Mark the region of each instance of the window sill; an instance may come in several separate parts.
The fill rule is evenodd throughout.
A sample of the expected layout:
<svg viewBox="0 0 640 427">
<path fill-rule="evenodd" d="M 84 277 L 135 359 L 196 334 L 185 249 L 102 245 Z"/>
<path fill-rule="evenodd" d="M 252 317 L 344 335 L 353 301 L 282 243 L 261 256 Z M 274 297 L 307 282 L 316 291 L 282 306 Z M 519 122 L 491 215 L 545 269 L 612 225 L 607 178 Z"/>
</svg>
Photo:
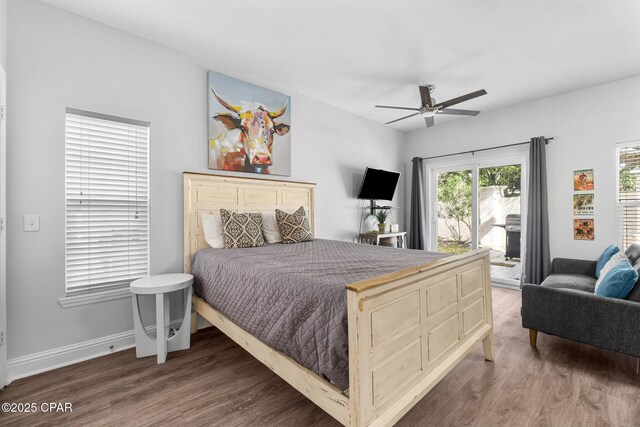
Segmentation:
<svg viewBox="0 0 640 427">
<path fill-rule="evenodd" d="M 72 296 L 66 296 L 59 299 L 58 302 L 62 308 L 68 308 L 91 304 L 120 299 L 128 298 L 132 295 L 128 287 L 119 289 L 85 294 Z"/>
</svg>

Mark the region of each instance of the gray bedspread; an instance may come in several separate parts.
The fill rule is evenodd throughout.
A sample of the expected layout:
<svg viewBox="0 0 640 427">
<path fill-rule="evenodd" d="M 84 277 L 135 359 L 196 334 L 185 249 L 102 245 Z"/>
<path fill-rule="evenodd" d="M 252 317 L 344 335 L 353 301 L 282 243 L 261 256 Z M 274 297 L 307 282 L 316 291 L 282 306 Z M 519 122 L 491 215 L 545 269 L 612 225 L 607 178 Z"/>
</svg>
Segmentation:
<svg viewBox="0 0 640 427">
<path fill-rule="evenodd" d="M 192 261 L 192 272 L 194 276 L 194 291 L 236 324 L 269 346 L 282 352 L 314 372 L 326 378 L 342 389 L 348 389 L 348 335 L 346 294 L 345 285 L 383 274 L 422 264 L 447 256 L 439 253 L 364 245 L 346 242 L 316 239 L 310 242 L 295 244 L 275 244 L 257 248 L 235 249 L 203 249 L 195 254 Z"/>
</svg>

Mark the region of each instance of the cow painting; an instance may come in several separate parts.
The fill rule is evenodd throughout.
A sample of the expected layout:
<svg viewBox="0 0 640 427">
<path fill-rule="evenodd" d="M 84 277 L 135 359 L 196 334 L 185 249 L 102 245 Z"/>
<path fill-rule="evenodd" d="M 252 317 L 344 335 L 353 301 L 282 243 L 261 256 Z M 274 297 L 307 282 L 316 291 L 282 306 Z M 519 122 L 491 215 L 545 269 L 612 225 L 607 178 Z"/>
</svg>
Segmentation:
<svg viewBox="0 0 640 427">
<path fill-rule="evenodd" d="M 289 106 L 289 98 L 285 95 L 245 83 L 214 72 L 210 72 L 210 93 L 209 168 L 252 173 L 290 175 L 290 121 L 285 119 L 291 116 L 287 110 Z M 224 97 L 220 92 L 219 86 L 225 89 Z M 212 74 L 219 79 L 212 79 Z M 235 88 L 230 83 L 236 83 Z"/>
</svg>

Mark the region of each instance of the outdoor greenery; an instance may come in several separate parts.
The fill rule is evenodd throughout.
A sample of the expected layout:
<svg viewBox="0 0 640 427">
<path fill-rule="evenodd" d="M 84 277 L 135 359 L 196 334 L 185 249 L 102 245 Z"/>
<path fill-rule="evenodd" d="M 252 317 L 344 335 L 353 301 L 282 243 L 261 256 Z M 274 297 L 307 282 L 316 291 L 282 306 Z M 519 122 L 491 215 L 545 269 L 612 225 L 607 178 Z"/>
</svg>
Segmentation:
<svg viewBox="0 0 640 427">
<path fill-rule="evenodd" d="M 461 243 L 457 242 L 449 241 L 439 238 L 438 241 L 438 252 L 442 253 L 459 254 L 465 253 L 472 249 L 471 248 L 470 243 Z"/>
<path fill-rule="evenodd" d="M 471 192 L 472 182 L 471 174 L 467 171 L 455 171 L 451 172 L 442 173 L 438 175 L 438 217 L 444 219 L 453 221 L 453 223 L 446 222 L 446 226 L 450 231 L 454 241 L 462 244 L 469 240 L 464 238 L 460 227 L 464 224 L 470 230 L 472 202 Z"/>
<path fill-rule="evenodd" d="M 493 167 L 480 169 L 479 177 L 480 185 L 481 187 L 492 186 L 500 186 L 504 187 L 503 194 L 504 197 L 511 197 L 520 195 L 521 185 L 521 165 L 509 165 L 507 166 Z"/>
<path fill-rule="evenodd" d="M 632 172 L 632 168 L 625 167 L 620 169 L 619 174 L 620 191 L 625 192 L 634 192 L 636 189 L 636 179 Z"/>
</svg>

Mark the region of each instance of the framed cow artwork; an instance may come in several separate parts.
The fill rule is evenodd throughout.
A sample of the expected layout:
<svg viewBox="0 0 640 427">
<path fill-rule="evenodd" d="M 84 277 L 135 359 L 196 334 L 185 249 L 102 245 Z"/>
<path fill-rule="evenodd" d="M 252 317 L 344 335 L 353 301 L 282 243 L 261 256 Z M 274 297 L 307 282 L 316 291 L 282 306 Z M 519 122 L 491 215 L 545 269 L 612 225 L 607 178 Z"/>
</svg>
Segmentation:
<svg viewBox="0 0 640 427">
<path fill-rule="evenodd" d="M 291 104 L 289 96 L 236 79 L 214 71 L 208 71 L 208 168 L 221 170 L 290 176 L 291 171 Z"/>
</svg>

